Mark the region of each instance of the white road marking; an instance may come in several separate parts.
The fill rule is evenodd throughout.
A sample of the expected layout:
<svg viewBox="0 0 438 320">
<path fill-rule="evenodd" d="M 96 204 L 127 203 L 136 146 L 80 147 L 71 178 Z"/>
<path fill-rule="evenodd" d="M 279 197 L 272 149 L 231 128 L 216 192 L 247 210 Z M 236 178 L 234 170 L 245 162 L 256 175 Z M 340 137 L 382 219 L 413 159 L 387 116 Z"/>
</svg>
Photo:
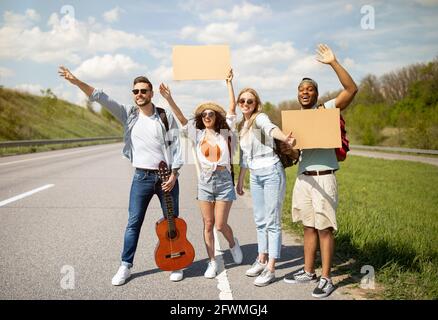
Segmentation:
<svg viewBox="0 0 438 320">
<path fill-rule="evenodd" d="M 54 184 L 48 184 L 43 186 L 32 190 L 16 196 L 2 201 L 0 203 L 0 207 L 1 207 L 12 202 L 22 199 L 35 193 L 45 190 L 54 186 Z"/>
<path fill-rule="evenodd" d="M 36 160 L 46 159 L 50 158 L 59 157 L 67 155 L 71 155 L 79 153 L 89 152 L 95 150 L 94 148 L 89 148 L 91 149 L 68 152 L 57 154 L 44 156 L 35 158 L 19 160 L 9 162 L 1 163 L 0 162 L 0 166 L 4 166 L 6 165 L 19 163 L 31 161 Z"/>
<path fill-rule="evenodd" d="M 215 254 L 216 260 L 218 267 L 218 274 L 216 278 L 218 282 L 217 288 L 219 289 L 219 300 L 233 300 L 232 291 L 228 280 L 227 273 L 224 263 L 223 254 L 218 238 L 218 233 L 214 227 L 215 247 Z"/>
</svg>

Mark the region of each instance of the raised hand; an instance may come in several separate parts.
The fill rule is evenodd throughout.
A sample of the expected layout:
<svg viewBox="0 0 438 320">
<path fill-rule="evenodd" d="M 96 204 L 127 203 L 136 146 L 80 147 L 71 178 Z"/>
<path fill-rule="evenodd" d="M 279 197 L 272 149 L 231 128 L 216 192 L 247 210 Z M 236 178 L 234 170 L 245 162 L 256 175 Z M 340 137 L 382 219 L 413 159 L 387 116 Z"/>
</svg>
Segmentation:
<svg viewBox="0 0 438 320">
<path fill-rule="evenodd" d="M 159 87 L 160 93 L 163 97 L 165 99 L 166 99 L 171 109 L 175 116 L 176 116 L 183 126 L 188 122 L 181 110 L 175 102 L 172 97 L 171 92 L 168 86 L 163 83 L 161 83 Z"/>
<path fill-rule="evenodd" d="M 71 83 L 75 85 L 77 85 L 80 81 L 73 75 L 69 69 L 63 66 L 60 66 L 58 70 L 58 74 L 62 77 L 63 77 Z"/>
<path fill-rule="evenodd" d="M 172 99 L 170 88 L 166 85 L 162 83 L 161 83 L 159 88 L 160 92 L 161 95 L 167 100 Z"/>
<path fill-rule="evenodd" d="M 328 46 L 324 44 L 320 44 L 316 50 L 318 55 L 316 58 L 319 62 L 326 64 L 330 64 L 336 61 L 336 58 L 333 52 Z"/>
<path fill-rule="evenodd" d="M 233 72 L 232 67 L 229 71 L 229 72 L 226 78 L 226 82 L 231 82 L 233 78 Z"/>
</svg>

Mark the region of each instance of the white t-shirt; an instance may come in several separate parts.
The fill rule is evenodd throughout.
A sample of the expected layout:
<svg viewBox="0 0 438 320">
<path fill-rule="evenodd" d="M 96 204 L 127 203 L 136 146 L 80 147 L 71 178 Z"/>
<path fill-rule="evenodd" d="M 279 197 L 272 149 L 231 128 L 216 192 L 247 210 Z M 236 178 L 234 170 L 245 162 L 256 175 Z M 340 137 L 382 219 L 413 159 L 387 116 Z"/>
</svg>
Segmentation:
<svg viewBox="0 0 438 320">
<path fill-rule="evenodd" d="M 133 153 L 133 158 L 132 165 L 137 168 L 150 169 L 154 170 L 158 169 L 159 163 L 166 160 L 165 159 L 160 141 L 160 135 L 162 135 L 162 129 L 158 120 L 153 116 L 149 117 L 140 112 L 139 111 L 139 116 L 131 132 L 131 137 Z"/>
</svg>

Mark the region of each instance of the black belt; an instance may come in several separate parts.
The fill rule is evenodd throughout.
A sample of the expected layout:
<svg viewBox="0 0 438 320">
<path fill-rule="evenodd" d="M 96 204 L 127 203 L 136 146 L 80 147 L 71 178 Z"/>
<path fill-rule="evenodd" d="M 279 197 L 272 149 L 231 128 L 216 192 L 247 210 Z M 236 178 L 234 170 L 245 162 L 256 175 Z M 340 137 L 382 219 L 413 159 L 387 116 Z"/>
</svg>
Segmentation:
<svg viewBox="0 0 438 320">
<path fill-rule="evenodd" d="M 305 175 L 314 176 L 332 174 L 337 170 L 325 170 L 323 171 L 306 171 L 302 173 Z"/>
<path fill-rule="evenodd" d="M 158 173 L 159 170 L 157 169 L 149 169 L 139 168 L 135 168 L 138 170 L 145 171 L 143 172 L 150 173 Z"/>
</svg>

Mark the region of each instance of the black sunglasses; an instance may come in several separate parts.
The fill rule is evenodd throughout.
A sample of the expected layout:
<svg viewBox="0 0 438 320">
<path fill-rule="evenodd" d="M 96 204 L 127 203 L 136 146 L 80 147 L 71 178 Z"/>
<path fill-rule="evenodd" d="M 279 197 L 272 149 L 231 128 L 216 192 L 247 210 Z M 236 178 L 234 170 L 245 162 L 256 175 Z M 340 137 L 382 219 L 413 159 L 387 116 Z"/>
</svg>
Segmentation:
<svg viewBox="0 0 438 320">
<path fill-rule="evenodd" d="M 150 91 L 152 90 L 150 89 L 133 89 L 132 92 L 135 96 L 136 95 L 140 92 L 142 93 L 140 94 L 145 94 Z"/>
<path fill-rule="evenodd" d="M 208 116 L 210 118 L 211 118 L 215 116 L 215 112 L 213 111 L 205 111 L 201 113 L 202 118 L 204 118 Z"/>
<path fill-rule="evenodd" d="M 252 105 L 254 102 L 254 100 L 250 99 L 245 100 L 245 98 L 244 100 L 243 98 L 239 100 L 240 105 L 241 104 L 244 104 L 245 102 L 249 105 Z"/>
</svg>

